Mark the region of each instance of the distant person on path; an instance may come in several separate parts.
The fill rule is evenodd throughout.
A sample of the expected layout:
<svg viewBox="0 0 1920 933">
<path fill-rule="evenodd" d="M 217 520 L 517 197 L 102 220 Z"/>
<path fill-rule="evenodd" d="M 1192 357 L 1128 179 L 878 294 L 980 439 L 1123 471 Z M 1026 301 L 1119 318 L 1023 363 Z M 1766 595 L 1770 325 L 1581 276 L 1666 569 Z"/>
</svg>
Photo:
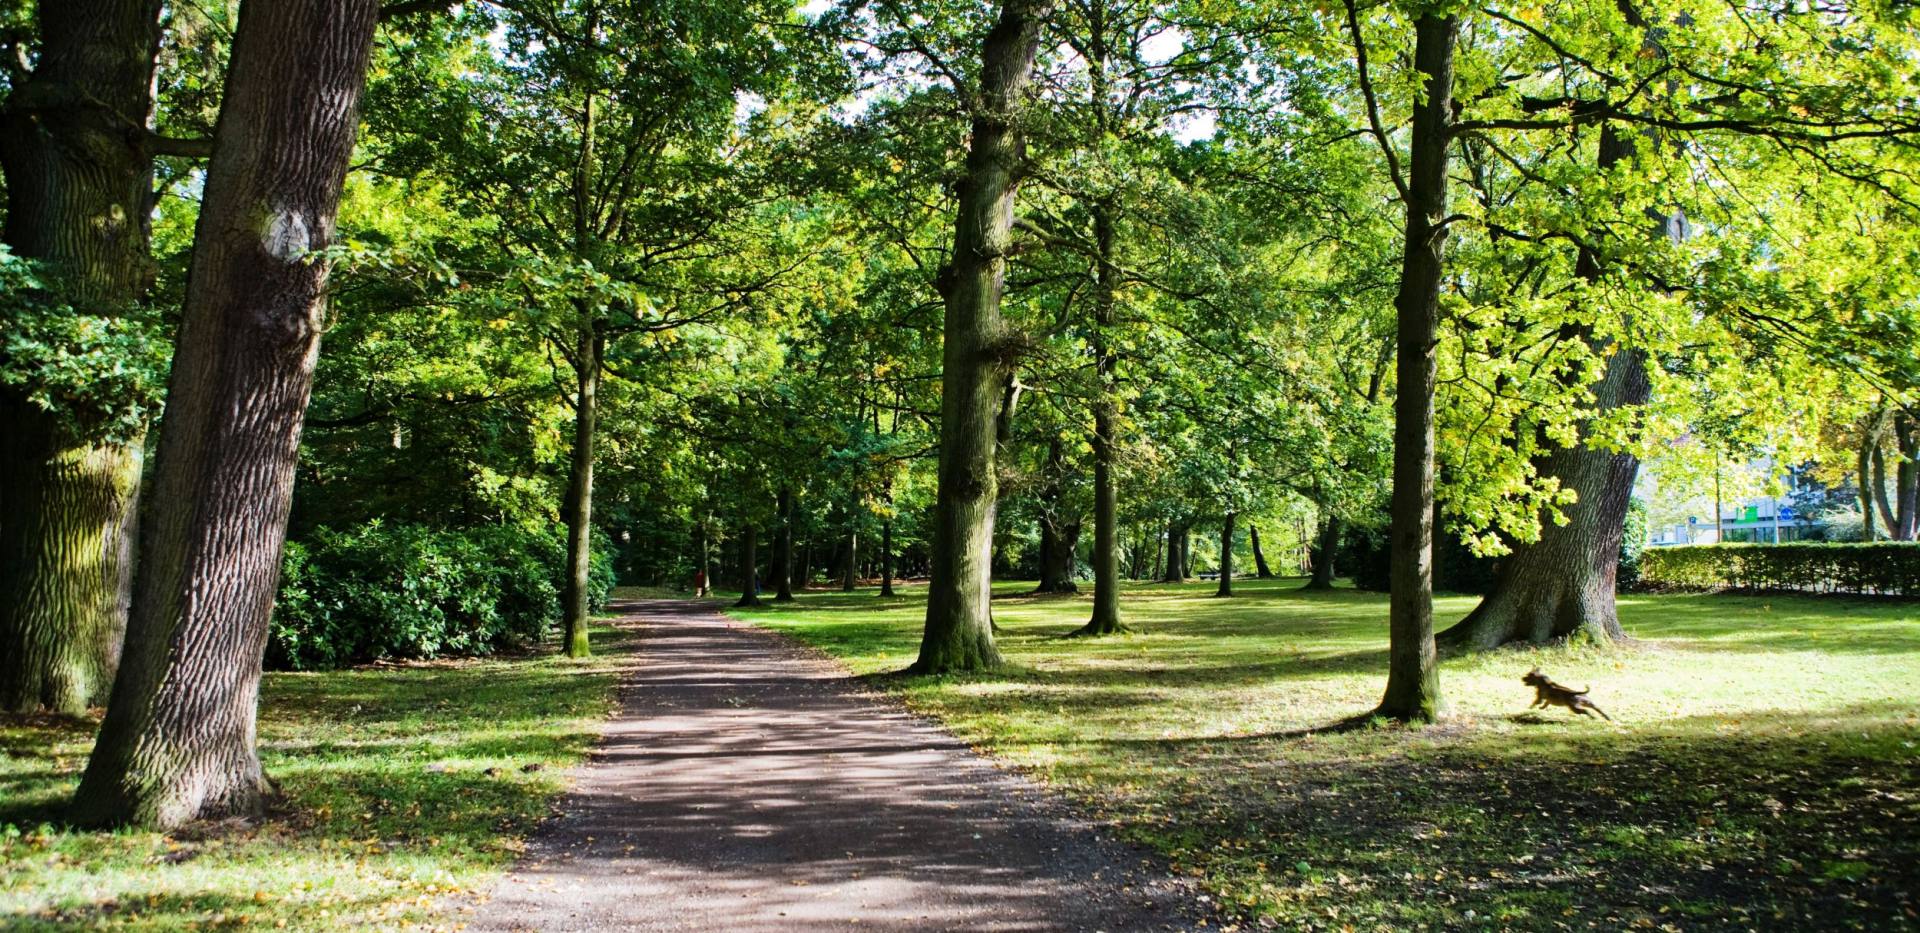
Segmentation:
<svg viewBox="0 0 1920 933">
<path fill-rule="evenodd" d="M 706 572 L 703 568 L 696 571 L 694 579 L 694 587 L 696 597 L 705 597 L 710 595 Z"/>
</svg>

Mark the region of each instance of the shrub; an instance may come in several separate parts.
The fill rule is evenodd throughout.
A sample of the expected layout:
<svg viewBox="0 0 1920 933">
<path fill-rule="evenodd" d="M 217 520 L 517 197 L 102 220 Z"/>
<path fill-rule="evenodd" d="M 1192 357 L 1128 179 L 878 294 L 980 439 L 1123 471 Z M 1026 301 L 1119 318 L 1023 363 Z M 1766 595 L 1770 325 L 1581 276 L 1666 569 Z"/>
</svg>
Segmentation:
<svg viewBox="0 0 1920 933">
<path fill-rule="evenodd" d="M 386 658 L 415 658 L 488 653 L 507 646 L 536 641 L 560 620 L 559 593 L 565 564 L 564 530 L 532 531 L 511 525 L 456 529 L 374 521 L 348 530 L 318 529 L 305 540 L 288 542 L 270 635 L 268 663 L 276 668 L 315 669 Z M 605 547 L 596 547 L 589 597 L 596 608 L 603 606 L 612 584 L 612 564 Z"/>
<path fill-rule="evenodd" d="M 1677 589 L 1710 589 L 1727 588 L 1908 596 L 1920 596 L 1920 542 L 1879 542 L 1865 543 L 1712 544 L 1649 548 L 1639 558 L 1641 582 L 1649 587 Z"/>
</svg>

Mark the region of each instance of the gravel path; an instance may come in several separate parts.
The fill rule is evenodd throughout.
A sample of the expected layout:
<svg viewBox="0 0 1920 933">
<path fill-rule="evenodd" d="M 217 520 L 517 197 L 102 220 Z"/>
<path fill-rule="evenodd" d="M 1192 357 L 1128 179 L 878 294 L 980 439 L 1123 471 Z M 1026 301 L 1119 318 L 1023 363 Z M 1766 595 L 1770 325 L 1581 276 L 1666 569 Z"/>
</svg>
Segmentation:
<svg viewBox="0 0 1920 933">
<path fill-rule="evenodd" d="M 825 657 L 784 637 L 721 616 L 709 602 L 641 601 L 617 606 L 641 636 L 637 664 L 622 688 L 622 708 L 553 819 L 530 842 L 527 856 L 480 908 L 470 929 L 771 931 L 868 930 L 1188 930 L 1190 892 L 1154 861 L 1101 837 L 1030 782 L 997 769 L 947 732 L 864 688 Z"/>
</svg>

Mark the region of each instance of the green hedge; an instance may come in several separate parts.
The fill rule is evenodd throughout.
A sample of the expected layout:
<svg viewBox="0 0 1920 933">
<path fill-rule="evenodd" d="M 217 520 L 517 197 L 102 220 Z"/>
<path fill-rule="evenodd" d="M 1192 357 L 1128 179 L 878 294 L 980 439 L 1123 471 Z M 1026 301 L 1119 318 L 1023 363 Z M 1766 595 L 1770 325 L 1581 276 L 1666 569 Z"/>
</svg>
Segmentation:
<svg viewBox="0 0 1920 933">
<path fill-rule="evenodd" d="M 1648 548 L 1639 555 L 1640 583 L 1651 588 L 1696 589 L 1735 588 L 1920 597 L 1920 543 L 1910 542 L 1859 543 L 1717 544 Z"/>
<path fill-rule="evenodd" d="M 303 540 L 287 542 L 266 662 L 278 669 L 322 669 L 379 659 L 484 654 L 508 646 L 536 641 L 560 624 L 559 594 L 564 572 L 564 528 L 540 532 L 507 525 L 457 529 L 373 522 L 346 530 L 318 529 Z M 596 609 L 603 606 L 614 581 L 609 547 L 596 546 L 590 598 Z"/>
</svg>

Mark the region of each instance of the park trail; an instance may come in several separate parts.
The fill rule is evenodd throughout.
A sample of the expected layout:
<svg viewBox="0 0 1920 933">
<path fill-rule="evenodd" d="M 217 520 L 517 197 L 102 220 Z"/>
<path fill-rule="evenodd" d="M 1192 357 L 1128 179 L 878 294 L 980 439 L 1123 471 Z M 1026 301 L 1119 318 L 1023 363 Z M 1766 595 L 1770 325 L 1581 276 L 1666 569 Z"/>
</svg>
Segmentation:
<svg viewBox="0 0 1920 933">
<path fill-rule="evenodd" d="M 621 708 L 552 819 L 534 834 L 525 856 L 473 915 L 469 930 L 888 931 L 1130 931 L 1192 928 L 1192 892 L 1154 860 L 1107 839 L 1030 781 L 998 769 L 951 734 L 850 678 L 841 666 L 790 639 L 719 614 L 712 603 L 662 600 L 619 603 L 620 625 L 639 631 L 636 663 L 621 687 Z"/>
</svg>

